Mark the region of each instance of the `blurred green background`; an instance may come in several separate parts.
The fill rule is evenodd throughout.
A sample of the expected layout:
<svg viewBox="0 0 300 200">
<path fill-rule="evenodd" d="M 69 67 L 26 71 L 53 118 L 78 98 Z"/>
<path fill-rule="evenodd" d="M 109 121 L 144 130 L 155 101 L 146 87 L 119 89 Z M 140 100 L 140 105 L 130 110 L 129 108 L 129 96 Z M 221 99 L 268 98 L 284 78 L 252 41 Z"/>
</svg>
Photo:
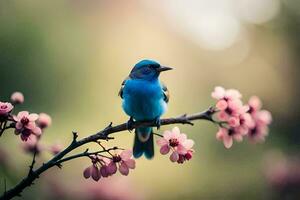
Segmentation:
<svg viewBox="0 0 300 200">
<path fill-rule="evenodd" d="M 243 94 L 244 100 L 255 94 L 261 97 L 264 103 L 264 107 L 272 112 L 274 120 L 265 144 L 252 145 L 247 141 L 233 146 L 230 150 L 226 150 L 221 143 L 215 139 L 216 127 L 210 123 L 200 121 L 194 126 L 180 126 L 181 130 L 195 140 L 195 156 L 193 160 L 183 165 L 172 164 L 166 156 L 159 155 L 157 146 L 155 159 L 149 161 L 144 158 L 137 160 L 137 168 L 127 177 L 116 176 L 110 180 L 101 180 L 99 184 L 82 178 L 82 170 L 90 164 L 88 159 L 81 159 L 65 164 L 62 169 L 55 168 L 46 173 L 31 187 L 25 190 L 21 199 L 52 199 L 57 196 L 61 199 L 269 199 L 280 198 L 280 192 L 273 188 L 265 175 L 266 162 L 274 163 L 289 156 L 299 157 L 300 149 L 299 121 L 300 117 L 299 103 L 300 87 L 299 75 L 300 31 L 300 4 L 298 0 L 190 0 L 186 1 L 172 0 L 159 1 L 131 0 L 127 1 L 83 0 L 56 0 L 48 1 L 26 0 L 0 0 L 0 97 L 2 101 L 9 100 L 10 93 L 21 90 L 25 95 L 25 103 L 18 110 L 26 109 L 32 112 L 46 112 L 52 116 L 53 124 L 44 134 L 42 143 L 49 144 L 57 142 L 67 146 L 71 139 L 71 131 L 78 131 L 80 138 L 92 133 L 104 127 L 112 120 L 115 124 L 125 122 L 128 118 L 122 111 L 121 100 L 117 95 L 121 83 L 136 62 L 144 58 L 157 59 L 161 64 L 175 68 L 172 72 L 163 74 L 161 78 L 168 86 L 171 96 L 168 112 L 164 116 L 171 116 L 202 111 L 214 103 L 209 94 L 216 85 L 239 89 Z M 7 153 L 7 164 L 0 167 L 0 191 L 4 191 L 4 179 L 8 188 L 19 181 L 26 173 L 31 160 L 29 155 L 25 155 L 20 147 L 20 140 L 10 131 L 0 138 L 0 148 Z M 124 132 L 108 145 L 130 148 L 133 142 L 133 134 Z M 50 158 L 50 154 L 44 153 L 39 158 L 40 163 Z M 172 126 L 164 126 L 160 131 L 172 128 Z M 92 150 L 97 146 L 89 145 Z"/>
</svg>

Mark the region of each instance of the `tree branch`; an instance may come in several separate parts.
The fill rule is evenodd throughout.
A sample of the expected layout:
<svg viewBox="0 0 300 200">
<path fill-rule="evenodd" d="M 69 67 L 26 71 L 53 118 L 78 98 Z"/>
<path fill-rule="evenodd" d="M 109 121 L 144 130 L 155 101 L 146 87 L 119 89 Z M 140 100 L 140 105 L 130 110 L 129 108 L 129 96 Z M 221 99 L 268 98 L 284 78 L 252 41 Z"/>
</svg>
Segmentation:
<svg viewBox="0 0 300 200">
<path fill-rule="evenodd" d="M 62 159 L 56 162 L 56 165 L 61 165 L 61 164 L 70 160 L 71 160 L 82 157 L 88 157 L 92 155 L 97 155 L 101 153 L 109 152 L 110 151 L 119 149 L 118 147 L 115 147 L 111 148 L 104 150 L 94 152 L 90 152 L 86 151 L 82 153 L 76 154 Z"/>
<path fill-rule="evenodd" d="M 21 193 L 25 188 L 30 186 L 41 174 L 50 168 L 61 165 L 61 163 L 81 157 L 92 155 L 98 152 L 89 153 L 86 151 L 80 154 L 75 155 L 64 158 L 64 156 L 72 151 L 77 148 L 85 144 L 92 142 L 96 142 L 99 140 L 106 140 L 115 139 L 112 137 L 110 137 L 111 134 L 128 130 L 127 129 L 127 124 L 125 123 L 119 125 L 113 126 L 111 122 L 107 127 L 100 131 L 96 133 L 77 141 L 78 135 L 76 132 L 73 132 L 73 139 L 69 146 L 59 153 L 55 155 L 52 159 L 45 163 L 36 170 L 32 170 L 30 174 L 19 182 L 18 184 L 9 190 L 6 191 L 0 198 L 2 200 L 11 199 L 16 196 L 20 196 Z M 161 126 L 165 125 L 174 124 L 186 124 L 193 125 L 192 121 L 199 120 L 205 120 L 210 121 L 214 123 L 219 123 L 213 120 L 212 116 L 215 112 L 214 108 L 209 108 L 203 112 L 187 115 L 185 114 L 178 117 L 162 119 L 161 122 Z M 132 128 L 144 127 L 145 126 L 152 127 L 156 127 L 155 121 L 140 121 L 132 123 Z M 103 152 L 107 152 L 107 150 L 112 150 L 111 148 L 106 150 L 100 151 L 97 153 Z"/>
</svg>

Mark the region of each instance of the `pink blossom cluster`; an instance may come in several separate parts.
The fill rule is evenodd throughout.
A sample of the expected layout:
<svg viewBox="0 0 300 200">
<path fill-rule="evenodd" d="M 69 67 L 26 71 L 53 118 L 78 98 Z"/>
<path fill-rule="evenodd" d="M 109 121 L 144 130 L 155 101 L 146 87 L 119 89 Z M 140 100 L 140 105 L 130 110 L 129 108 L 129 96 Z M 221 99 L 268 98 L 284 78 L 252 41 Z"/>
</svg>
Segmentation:
<svg viewBox="0 0 300 200">
<path fill-rule="evenodd" d="M 132 157 L 132 151 L 130 150 L 125 150 L 115 154 L 110 158 L 99 155 L 94 155 L 90 157 L 92 162 L 92 165 L 86 168 L 83 172 L 83 176 L 87 179 L 91 177 L 94 181 L 98 181 L 101 177 L 105 178 L 114 175 L 117 171 L 119 168 L 119 172 L 126 177 L 129 173 L 129 169 L 135 169 L 135 161 Z"/>
<path fill-rule="evenodd" d="M 217 100 L 216 107 L 217 115 L 216 113 L 217 118 L 220 122 L 221 126 L 216 136 L 218 140 L 222 140 L 226 148 L 230 148 L 232 145 L 234 140 L 238 142 L 242 141 L 244 136 L 248 136 L 249 139 L 253 142 L 260 142 L 264 140 L 268 133 L 268 127 L 271 123 L 272 119 L 270 112 L 265 110 L 261 110 L 262 105 L 260 99 L 255 96 L 251 97 L 248 103 L 244 105 L 241 99 L 243 97 L 238 90 L 232 89 L 225 90 L 223 87 L 215 87 L 215 89 L 212 93 L 212 97 Z M 225 123 L 227 125 L 221 125 Z"/>
<path fill-rule="evenodd" d="M 14 92 L 10 97 L 11 102 L 0 102 L 0 127 L 1 133 L 6 129 L 14 128 L 16 135 L 20 135 L 21 140 L 26 142 L 22 144 L 23 151 L 32 153 L 36 151 L 38 154 L 41 150 L 48 149 L 37 143 L 38 142 L 44 129 L 45 129 L 51 125 L 52 118 L 48 114 L 44 113 L 37 114 L 35 113 L 30 113 L 27 111 L 22 111 L 14 115 L 13 112 L 16 105 L 24 103 L 24 95 L 20 92 Z M 54 154 L 60 151 L 58 146 L 53 145 L 48 148 L 50 152 Z"/>
<path fill-rule="evenodd" d="M 193 155 L 194 151 L 192 148 L 194 144 L 194 140 L 188 139 L 187 138 L 186 134 L 180 132 L 180 130 L 178 127 L 174 127 L 170 132 L 170 130 L 166 130 L 163 135 L 163 137 L 157 140 L 157 143 L 160 147 L 160 152 L 163 156 L 167 154 L 171 151 L 170 157 L 169 157 L 172 162 L 183 163 L 191 159 Z"/>
</svg>

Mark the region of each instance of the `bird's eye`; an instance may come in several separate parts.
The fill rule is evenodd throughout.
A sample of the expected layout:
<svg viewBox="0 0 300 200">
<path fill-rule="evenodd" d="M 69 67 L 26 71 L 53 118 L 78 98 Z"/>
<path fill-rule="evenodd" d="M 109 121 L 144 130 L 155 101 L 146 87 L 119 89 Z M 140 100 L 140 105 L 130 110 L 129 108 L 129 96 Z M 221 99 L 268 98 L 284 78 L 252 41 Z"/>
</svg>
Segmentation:
<svg viewBox="0 0 300 200">
<path fill-rule="evenodd" d="M 147 67 L 143 67 L 145 68 L 142 68 L 142 73 L 145 74 L 150 74 L 151 73 L 151 69 Z"/>
</svg>

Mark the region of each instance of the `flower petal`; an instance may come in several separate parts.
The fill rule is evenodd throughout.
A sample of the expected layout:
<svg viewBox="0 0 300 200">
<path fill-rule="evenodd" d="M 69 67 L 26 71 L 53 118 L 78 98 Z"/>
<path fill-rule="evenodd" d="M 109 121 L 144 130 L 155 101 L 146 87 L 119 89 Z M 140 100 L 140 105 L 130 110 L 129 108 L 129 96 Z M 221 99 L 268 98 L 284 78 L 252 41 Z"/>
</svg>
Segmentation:
<svg viewBox="0 0 300 200">
<path fill-rule="evenodd" d="M 125 150 L 121 152 L 120 156 L 122 159 L 123 160 L 127 160 L 131 158 L 132 156 L 132 150 L 128 149 L 129 150 Z"/>
<path fill-rule="evenodd" d="M 33 113 L 29 115 L 28 118 L 30 121 L 36 121 L 38 119 L 39 115 L 34 113 Z"/>
<path fill-rule="evenodd" d="M 119 168 L 120 173 L 125 176 L 127 176 L 129 173 L 129 169 L 127 165 L 123 162 L 122 162 Z"/>
<path fill-rule="evenodd" d="M 179 135 L 178 138 L 179 143 L 181 143 L 181 144 L 187 139 L 187 135 L 183 133 Z"/>
<path fill-rule="evenodd" d="M 42 132 L 41 128 L 37 127 L 36 127 L 32 130 L 33 132 L 36 136 L 40 136 L 42 133 Z"/>
<path fill-rule="evenodd" d="M 33 130 L 37 127 L 36 126 L 35 122 L 30 122 L 24 126 L 27 127 L 25 128 L 32 130 Z"/>
<path fill-rule="evenodd" d="M 252 96 L 252 98 L 251 96 L 248 102 L 249 106 L 255 111 L 260 110 L 262 106 L 262 103 L 260 99 L 256 96 Z"/>
<path fill-rule="evenodd" d="M 233 137 L 237 142 L 242 142 L 243 140 L 243 136 L 240 134 L 234 134 Z"/>
<path fill-rule="evenodd" d="M 160 153 L 163 155 L 168 154 L 170 150 L 170 149 L 169 145 L 165 145 L 160 148 Z"/>
<path fill-rule="evenodd" d="M 112 160 L 108 165 L 107 168 L 110 175 L 111 173 L 111 175 L 116 173 L 117 172 L 117 168 L 116 163 L 115 164 Z"/>
<path fill-rule="evenodd" d="M 178 138 L 178 137 L 180 134 L 180 129 L 178 127 L 174 127 L 172 130 L 172 136 L 170 137 L 174 138 Z"/>
<path fill-rule="evenodd" d="M 156 142 L 158 146 L 163 146 L 168 144 L 168 140 L 167 140 L 164 138 L 159 138 Z"/>
<path fill-rule="evenodd" d="M 216 136 L 217 139 L 219 140 L 223 140 L 224 135 L 227 135 L 228 130 L 224 128 L 220 128 L 217 133 Z"/>
<path fill-rule="evenodd" d="M 16 122 L 20 120 L 19 119 L 17 116 L 13 115 L 13 118 Z"/>
<path fill-rule="evenodd" d="M 98 181 L 100 179 L 101 175 L 99 172 L 98 168 L 97 167 L 93 165 L 91 168 L 91 175 L 93 179 L 93 180 Z"/>
<path fill-rule="evenodd" d="M 226 121 L 228 118 L 228 116 L 226 112 L 225 111 L 221 111 L 217 113 L 217 118 L 221 121 Z"/>
<path fill-rule="evenodd" d="M 186 154 L 187 153 L 187 149 L 181 144 L 179 144 L 176 149 L 176 151 L 180 154 Z"/>
<path fill-rule="evenodd" d="M 170 155 L 170 160 L 173 162 L 177 162 L 179 158 L 179 154 L 175 151 Z"/>
<path fill-rule="evenodd" d="M 225 134 L 223 138 L 223 142 L 225 147 L 228 149 L 232 146 L 233 142 L 233 140 L 231 136 L 228 136 L 228 134 Z"/>
<path fill-rule="evenodd" d="M 109 168 L 105 165 L 103 165 L 102 167 L 101 165 L 100 172 L 103 178 L 104 177 L 108 177 L 110 175 L 108 169 Z"/>
<path fill-rule="evenodd" d="M 238 117 L 230 117 L 228 121 L 229 126 L 234 127 L 238 127 L 240 125 L 240 121 Z"/>
<path fill-rule="evenodd" d="M 186 149 L 191 149 L 193 147 L 194 143 L 195 142 L 191 139 L 187 139 L 183 144 Z"/>
<path fill-rule="evenodd" d="M 88 179 L 91 175 L 91 167 L 93 166 L 90 166 L 86 168 L 83 172 L 83 174 L 84 178 Z"/>
<path fill-rule="evenodd" d="M 215 88 L 211 95 L 212 97 L 213 98 L 218 100 L 224 98 L 225 93 L 225 89 L 222 87 L 219 86 L 215 87 Z"/>
<path fill-rule="evenodd" d="M 167 140 L 167 142 L 170 138 L 171 140 L 172 132 L 168 130 L 166 130 L 165 132 L 164 130 L 163 137 L 163 138 Z"/>
<path fill-rule="evenodd" d="M 20 129 L 19 130 L 23 128 L 23 124 L 21 122 L 17 122 L 16 125 L 16 129 Z"/>
<path fill-rule="evenodd" d="M 131 159 L 124 161 L 128 167 L 129 168 L 131 169 L 135 169 L 135 160 L 134 159 Z"/>
<path fill-rule="evenodd" d="M 240 99 L 242 96 L 240 92 L 238 90 L 234 89 L 228 89 L 227 91 L 226 89 L 226 94 L 224 95 L 228 98 L 233 99 Z"/>
<path fill-rule="evenodd" d="M 228 106 L 227 101 L 226 101 L 222 99 L 223 100 L 219 100 L 216 105 L 216 107 L 220 110 L 225 110 Z"/>
<path fill-rule="evenodd" d="M 25 116 L 26 118 L 29 114 L 29 112 L 27 111 L 22 111 L 18 113 L 17 118 L 20 119 Z"/>
</svg>

